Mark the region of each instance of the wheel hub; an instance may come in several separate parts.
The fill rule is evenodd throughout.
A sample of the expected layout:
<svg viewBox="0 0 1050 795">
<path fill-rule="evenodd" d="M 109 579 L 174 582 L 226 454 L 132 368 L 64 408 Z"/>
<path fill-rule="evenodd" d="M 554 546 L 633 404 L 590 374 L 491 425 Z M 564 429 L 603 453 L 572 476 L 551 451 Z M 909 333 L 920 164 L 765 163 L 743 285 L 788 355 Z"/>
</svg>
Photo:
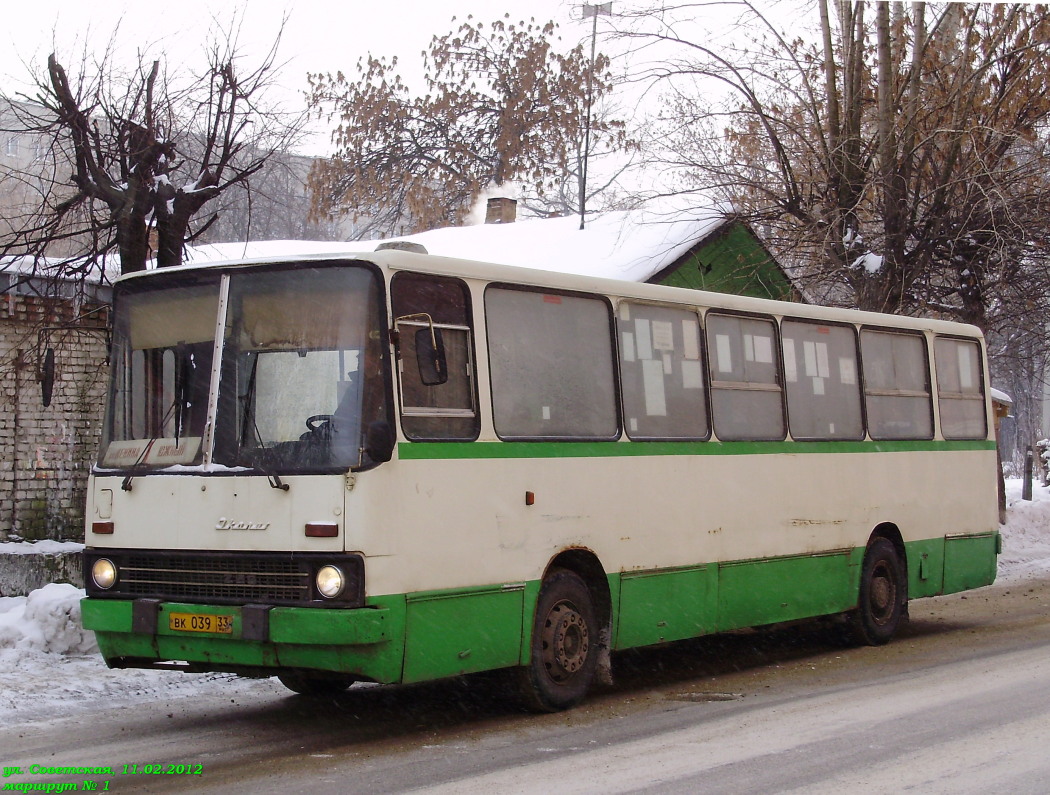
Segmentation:
<svg viewBox="0 0 1050 795">
<path fill-rule="evenodd" d="M 544 664 L 551 678 L 558 682 L 564 681 L 571 677 L 585 664 L 589 651 L 589 630 L 581 615 L 571 603 L 563 601 L 554 605 L 550 611 L 541 633 Z"/>
<path fill-rule="evenodd" d="M 869 600 L 872 610 L 873 618 L 879 623 L 885 623 L 893 615 L 895 598 L 895 587 L 890 573 L 883 564 L 873 572 L 869 593 Z"/>
</svg>

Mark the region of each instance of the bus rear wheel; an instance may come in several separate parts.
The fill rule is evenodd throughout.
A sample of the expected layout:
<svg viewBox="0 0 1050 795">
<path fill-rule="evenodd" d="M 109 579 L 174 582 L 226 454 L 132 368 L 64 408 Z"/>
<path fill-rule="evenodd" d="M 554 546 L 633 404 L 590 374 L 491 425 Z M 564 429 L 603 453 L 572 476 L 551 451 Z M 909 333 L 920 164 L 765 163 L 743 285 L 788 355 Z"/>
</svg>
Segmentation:
<svg viewBox="0 0 1050 795">
<path fill-rule="evenodd" d="M 352 675 L 329 672 L 319 672 L 288 671 L 277 675 L 279 680 L 286 688 L 298 694 L 313 697 L 322 697 L 338 695 L 348 689 L 357 679 Z"/>
<path fill-rule="evenodd" d="M 594 678 L 598 659 L 598 626 L 591 594 L 582 579 L 571 571 L 558 569 L 551 572 L 542 584 L 537 602 L 529 664 L 519 670 L 521 695 L 525 706 L 535 712 L 553 712 L 569 708 L 583 699 Z"/>
<path fill-rule="evenodd" d="M 854 640 L 863 645 L 881 645 L 887 643 L 898 630 L 903 619 L 907 597 L 907 585 L 903 564 L 893 544 L 885 538 L 876 538 L 868 547 L 863 561 L 857 610 L 851 616 L 851 627 Z"/>
</svg>

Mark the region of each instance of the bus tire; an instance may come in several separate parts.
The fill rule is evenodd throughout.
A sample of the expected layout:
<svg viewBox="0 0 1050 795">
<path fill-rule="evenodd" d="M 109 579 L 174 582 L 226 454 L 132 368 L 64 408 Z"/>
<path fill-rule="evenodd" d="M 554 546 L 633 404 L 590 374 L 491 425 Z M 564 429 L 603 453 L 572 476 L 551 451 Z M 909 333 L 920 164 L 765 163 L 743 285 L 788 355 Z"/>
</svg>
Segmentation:
<svg viewBox="0 0 1050 795">
<path fill-rule="evenodd" d="M 904 567 L 895 547 L 890 541 L 884 538 L 876 538 L 868 545 L 862 566 L 857 610 L 851 615 L 851 629 L 854 640 L 861 645 L 881 645 L 887 643 L 897 631 L 904 617 L 907 598 L 907 586 Z"/>
<path fill-rule="evenodd" d="M 315 697 L 325 697 L 338 695 L 350 687 L 357 679 L 352 675 L 329 672 L 311 672 L 290 671 L 278 674 L 278 679 L 286 688 L 300 695 Z"/>
<path fill-rule="evenodd" d="M 599 629 L 591 594 L 582 579 L 570 570 L 556 569 L 549 574 L 542 584 L 537 602 L 531 647 L 530 662 L 519 670 L 521 696 L 525 708 L 535 712 L 556 712 L 573 706 L 584 698 L 594 678 L 599 656 Z"/>
</svg>

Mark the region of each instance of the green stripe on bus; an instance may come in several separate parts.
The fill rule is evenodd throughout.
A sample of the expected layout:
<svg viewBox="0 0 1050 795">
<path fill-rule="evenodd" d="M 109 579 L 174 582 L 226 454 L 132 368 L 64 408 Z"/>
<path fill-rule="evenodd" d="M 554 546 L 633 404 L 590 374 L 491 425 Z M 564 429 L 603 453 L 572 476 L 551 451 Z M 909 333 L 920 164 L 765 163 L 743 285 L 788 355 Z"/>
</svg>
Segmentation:
<svg viewBox="0 0 1050 795">
<path fill-rule="evenodd" d="M 168 603 L 163 606 L 157 635 L 132 631 L 132 601 L 89 598 L 81 602 L 83 625 L 94 631 L 105 659 L 187 660 L 217 667 L 272 669 L 299 667 L 350 673 L 379 682 L 413 682 L 527 663 L 539 580 L 383 596 L 368 600 L 373 609 L 331 610 L 307 607 L 278 607 L 271 610 L 269 643 L 240 638 L 240 607 Z M 624 649 L 737 629 L 837 613 L 856 607 L 864 546 L 816 553 L 607 574 L 614 622 L 610 639 L 613 649 Z M 988 585 L 995 580 L 998 532 L 908 541 L 906 565 L 910 597 L 929 596 Z M 234 615 L 234 631 L 230 636 L 170 632 L 162 616 L 173 610 Z"/>
<path fill-rule="evenodd" d="M 781 441 L 739 442 L 667 442 L 590 442 L 586 441 L 492 442 L 420 442 L 398 443 L 399 458 L 403 460 L 544 458 L 589 458 L 647 456 L 750 455 L 832 453 L 950 452 L 995 450 L 995 442 L 987 440 L 943 441 L 918 440 L 914 441 L 827 441 L 813 442 Z"/>
</svg>

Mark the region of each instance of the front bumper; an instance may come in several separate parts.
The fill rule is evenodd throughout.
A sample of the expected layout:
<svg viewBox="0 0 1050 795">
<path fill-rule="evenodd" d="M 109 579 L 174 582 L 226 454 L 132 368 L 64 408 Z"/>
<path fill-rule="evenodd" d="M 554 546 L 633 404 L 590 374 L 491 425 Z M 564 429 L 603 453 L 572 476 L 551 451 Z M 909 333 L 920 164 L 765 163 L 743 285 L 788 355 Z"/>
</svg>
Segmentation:
<svg viewBox="0 0 1050 795">
<path fill-rule="evenodd" d="M 235 606 L 167 602 L 151 599 L 122 600 L 87 598 L 81 602 L 83 628 L 94 631 L 102 654 L 110 667 L 178 667 L 198 671 L 228 671 L 253 675 L 275 674 L 286 668 L 322 670 L 351 674 L 372 681 L 387 683 L 400 681 L 404 654 L 404 600 L 381 600 L 364 608 L 334 609 L 256 605 Z M 229 633 L 186 631 L 170 628 L 171 613 L 229 617 Z"/>
</svg>

